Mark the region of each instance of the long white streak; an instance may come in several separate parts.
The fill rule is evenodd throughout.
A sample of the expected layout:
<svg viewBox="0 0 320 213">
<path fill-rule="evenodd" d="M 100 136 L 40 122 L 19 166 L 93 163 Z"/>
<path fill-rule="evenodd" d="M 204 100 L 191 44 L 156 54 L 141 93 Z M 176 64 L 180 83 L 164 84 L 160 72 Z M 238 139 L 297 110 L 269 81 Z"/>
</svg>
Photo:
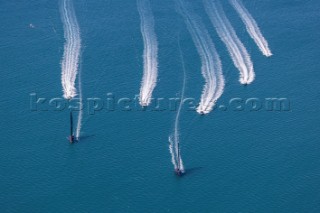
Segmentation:
<svg viewBox="0 0 320 213">
<path fill-rule="evenodd" d="M 174 141 L 170 135 L 169 138 L 169 149 L 171 156 L 171 161 L 174 167 L 174 169 L 175 169 L 179 168 L 177 167 L 176 158 L 175 152 L 173 147 L 174 145 Z"/>
<path fill-rule="evenodd" d="M 185 2 L 181 0 L 176 0 L 177 4 L 178 11 L 184 19 L 188 29 L 191 35 L 201 59 L 202 68 L 201 68 L 202 74 L 205 80 L 205 85 L 204 85 L 199 105 L 196 111 L 201 114 L 206 114 L 210 112 L 213 108 L 216 102 L 222 94 L 224 89 L 225 84 L 224 79 L 222 72 L 222 67 L 219 55 L 218 54 L 207 30 L 203 24 L 200 19 L 192 10 L 190 6 L 187 6 Z"/>
<path fill-rule="evenodd" d="M 174 166 L 175 170 L 176 169 L 178 168 L 181 172 L 184 172 L 184 167 L 181 155 L 180 149 L 180 145 L 179 122 L 181 112 L 181 108 L 182 108 L 185 90 L 186 80 L 186 73 L 185 68 L 184 61 L 179 42 L 180 59 L 181 59 L 183 74 L 183 84 L 181 93 L 180 102 L 175 120 L 173 135 L 173 137 L 169 137 L 169 144 L 170 142 L 169 149 L 172 156 L 172 162 Z"/>
<path fill-rule="evenodd" d="M 144 69 L 142 81 L 140 91 L 140 105 L 144 106 L 148 106 L 151 102 L 152 93 L 156 85 L 158 73 L 158 44 L 156 35 L 154 29 L 154 20 L 149 0 L 137 0 L 137 4 L 140 17 L 141 21 L 141 25 L 140 25 L 144 43 L 144 54 L 143 52 Z"/>
<path fill-rule="evenodd" d="M 72 99 L 76 96 L 76 92 L 75 83 L 78 67 L 80 55 L 81 43 L 80 32 L 76 17 L 73 6 L 71 0 L 61 0 L 61 5 L 60 7 L 62 20 L 64 25 L 64 33 L 65 41 L 63 58 L 61 63 L 62 71 L 62 77 L 61 77 L 64 95 L 64 98 L 68 99 Z"/>
<path fill-rule="evenodd" d="M 240 17 L 246 26 L 247 31 L 251 37 L 255 42 L 263 54 L 264 55 L 268 57 L 273 55 L 269 48 L 267 40 L 264 38 L 256 22 L 249 12 L 245 7 L 241 1 L 242 0 L 230 0 L 231 4 L 238 13 Z"/>
<path fill-rule="evenodd" d="M 254 79 L 255 75 L 252 62 L 249 54 L 243 44 L 238 37 L 230 22 L 227 18 L 221 5 L 218 1 L 214 0 L 204 0 L 205 8 L 208 15 L 218 34 L 221 39 L 225 44 L 234 63 L 236 67 L 240 72 L 240 76 L 239 80 L 241 84 L 250 84 Z"/>
<path fill-rule="evenodd" d="M 76 138 L 79 142 L 80 138 L 80 136 L 82 124 L 83 112 L 83 105 L 82 100 L 83 102 L 82 95 L 82 88 L 81 77 L 81 73 L 82 71 L 80 67 L 79 72 L 78 84 L 79 94 L 79 111 L 77 123 L 76 134 Z"/>
</svg>

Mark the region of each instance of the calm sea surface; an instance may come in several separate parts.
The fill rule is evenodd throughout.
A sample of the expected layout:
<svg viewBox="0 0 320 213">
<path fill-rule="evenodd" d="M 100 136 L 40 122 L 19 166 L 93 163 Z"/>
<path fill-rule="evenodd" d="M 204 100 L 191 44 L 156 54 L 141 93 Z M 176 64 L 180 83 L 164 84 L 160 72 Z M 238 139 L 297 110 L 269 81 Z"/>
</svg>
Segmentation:
<svg viewBox="0 0 320 213">
<path fill-rule="evenodd" d="M 225 90 L 217 105 L 228 105 L 230 98 L 289 98 L 292 110 L 283 112 L 261 110 L 257 112 L 222 110 L 216 109 L 207 116 L 202 117 L 191 111 L 182 110 L 180 123 L 181 151 L 187 172 L 184 177 L 178 178 L 174 175 L 168 148 L 168 136 L 172 133 L 176 111 L 99 111 L 93 116 L 84 111 L 81 142 L 70 145 L 66 139 L 69 133 L 68 111 L 30 111 L 30 93 L 36 93 L 38 97 L 49 98 L 62 97 L 60 62 L 63 54 L 64 37 L 58 1 L 38 0 L 23 1 L 1 1 L 0 6 L 0 114 L 0 212 L 224 212 L 320 212 L 320 62 L 319 58 L 320 52 L 320 0 L 242 0 L 258 23 L 274 54 L 271 58 L 264 57 L 247 33 L 241 19 L 227 1 L 223 1 L 225 12 L 251 55 L 257 77 L 253 84 L 246 87 L 240 85 L 238 81 L 239 74 L 232 62 L 224 45 L 219 38 L 206 14 L 201 0 L 191 1 L 195 12 L 201 17 L 221 57 L 226 84 Z M 135 0 L 122 1 L 102 0 L 91 1 L 77 0 L 74 4 L 81 31 L 83 49 L 81 67 L 83 98 L 107 98 L 106 93 L 113 93 L 116 98 L 133 98 L 139 93 L 143 66 L 143 42 L 140 30 L 140 19 Z M 173 0 L 151 0 L 159 46 L 159 78 L 152 97 L 169 98 L 180 96 L 183 74 L 178 45 L 179 39 L 184 57 L 187 76 L 185 96 L 199 99 L 204 82 L 200 68 L 200 59 L 190 35 L 183 20 L 176 11 Z"/>
</svg>

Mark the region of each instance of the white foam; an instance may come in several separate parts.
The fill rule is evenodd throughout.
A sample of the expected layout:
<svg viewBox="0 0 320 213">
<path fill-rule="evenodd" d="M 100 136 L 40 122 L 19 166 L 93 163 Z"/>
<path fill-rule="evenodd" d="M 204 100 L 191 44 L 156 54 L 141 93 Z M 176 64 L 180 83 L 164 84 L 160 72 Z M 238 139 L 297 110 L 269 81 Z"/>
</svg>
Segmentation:
<svg viewBox="0 0 320 213">
<path fill-rule="evenodd" d="M 154 29 L 154 20 L 149 0 L 137 0 L 138 10 L 140 15 L 141 23 L 141 32 L 143 37 L 144 45 L 143 62 L 144 60 L 144 69 L 142 81 L 140 91 L 140 105 L 144 106 L 148 106 L 151 102 L 152 93 L 155 87 L 157 82 L 158 70 L 158 44 L 156 35 Z"/>
<path fill-rule="evenodd" d="M 184 63 L 184 59 L 181 51 L 180 44 L 179 42 L 180 59 L 181 59 L 183 74 L 183 84 L 181 92 L 180 102 L 176 116 L 174 126 L 173 134 L 169 139 L 170 146 L 169 147 L 172 158 L 172 162 L 176 170 L 177 168 L 182 172 L 184 172 L 184 167 L 181 155 L 180 145 L 179 121 L 184 97 L 186 81 L 186 72 Z"/>
<path fill-rule="evenodd" d="M 270 49 L 267 41 L 262 34 L 256 22 L 249 12 L 245 7 L 241 1 L 242 0 L 230 0 L 231 4 L 238 13 L 240 17 L 244 23 L 246 27 L 247 31 L 251 37 L 255 42 L 263 54 L 264 55 L 268 57 L 272 56 L 272 53 Z"/>
<path fill-rule="evenodd" d="M 240 72 L 240 76 L 239 80 L 241 84 L 250 84 L 254 79 L 255 75 L 252 62 L 249 54 L 243 44 L 238 37 L 229 20 L 228 20 L 220 3 L 214 0 L 204 0 L 204 3 L 206 11 L 220 38 L 225 44 L 233 61 L 235 66 Z"/>
<path fill-rule="evenodd" d="M 81 67 L 78 75 L 79 75 L 78 83 L 79 91 L 79 111 L 77 123 L 76 134 L 76 139 L 79 140 L 80 140 L 80 136 L 82 124 L 83 112 L 83 106 L 82 91 L 81 74 Z"/>
<path fill-rule="evenodd" d="M 202 66 L 201 68 L 202 74 L 205 80 L 205 84 L 202 92 L 201 99 L 196 112 L 206 114 L 212 110 L 217 100 L 219 99 L 223 92 L 225 83 L 222 71 L 222 67 L 220 58 L 216 50 L 213 42 L 207 30 L 203 24 L 198 16 L 192 11 L 191 7 L 186 5 L 184 1 L 180 0 L 177 0 L 178 11 L 183 17 L 194 42 L 201 59 Z"/>
<path fill-rule="evenodd" d="M 62 71 L 62 75 L 61 77 L 64 95 L 63 96 L 67 99 L 71 99 L 75 97 L 76 93 L 75 82 L 78 70 L 79 59 L 80 57 L 81 43 L 80 32 L 76 17 L 73 6 L 71 0 L 62 0 L 60 8 L 62 20 L 64 25 L 64 33 L 65 41 L 63 58 L 61 63 Z"/>
</svg>

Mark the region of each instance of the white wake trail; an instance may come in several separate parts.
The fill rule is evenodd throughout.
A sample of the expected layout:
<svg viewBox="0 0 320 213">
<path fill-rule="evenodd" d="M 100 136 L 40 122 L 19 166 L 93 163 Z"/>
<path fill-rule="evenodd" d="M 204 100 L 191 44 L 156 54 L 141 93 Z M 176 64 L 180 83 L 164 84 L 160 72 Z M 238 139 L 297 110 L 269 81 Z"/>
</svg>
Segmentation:
<svg viewBox="0 0 320 213">
<path fill-rule="evenodd" d="M 80 136 L 82 124 L 83 112 L 83 104 L 82 100 L 83 102 L 82 95 L 82 91 L 81 74 L 82 70 L 80 67 L 79 71 L 80 70 L 78 75 L 79 75 L 78 81 L 79 97 L 79 109 L 80 107 L 79 111 L 77 123 L 76 134 L 76 138 L 79 142 L 80 139 Z"/>
<path fill-rule="evenodd" d="M 256 22 L 249 12 L 245 7 L 241 1 L 242 0 L 230 0 L 231 4 L 238 13 L 240 17 L 246 26 L 247 31 L 251 37 L 255 42 L 263 54 L 264 55 L 268 57 L 272 56 L 272 53 L 270 49 L 267 41 L 262 34 Z"/>
<path fill-rule="evenodd" d="M 200 56 L 201 60 L 202 67 L 201 68 L 202 74 L 205 80 L 205 84 L 202 93 L 200 102 L 197 111 L 198 113 L 205 114 L 209 113 L 213 108 L 217 100 L 219 99 L 223 92 L 225 83 L 222 71 L 222 67 L 219 55 L 218 54 L 207 30 L 203 24 L 200 19 L 192 10 L 190 6 L 187 6 L 185 2 L 181 0 L 176 0 L 177 4 L 178 11 L 182 16 L 192 37 L 194 43 Z"/>
<path fill-rule="evenodd" d="M 65 41 L 63 58 L 61 63 L 62 71 L 62 77 L 61 77 L 64 95 L 63 96 L 67 99 L 71 99 L 75 97 L 76 93 L 75 82 L 77 74 L 80 55 L 81 45 L 80 30 L 77 21 L 72 2 L 71 0 L 61 0 L 60 11 L 61 9 L 61 15 L 64 27 L 64 33 Z"/>
<path fill-rule="evenodd" d="M 255 75 L 252 62 L 249 54 L 243 44 L 238 37 L 230 22 L 227 18 L 221 5 L 218 1 L 214 0 L 204 0 L 204 3 L 206 11 L 220 38 L 224 42 L 233 61 L 235 66 L 240 72 L 240 76 L 239 80 L 241 84 L 249 84 L 253 82 Z"/>
<path fill-rule="evenodd" d="M 144 43 L 144 54 L 143 52 L 144 69 L 142 81 L 140 91 L 140 105 L 144 106 L 148 106 L 151 102 L 152 93 L 156 85 L 158 73 L 158 44 L 157 39 L 154 28 L 154 20 L 149 0 L 137 0 L 137 4 L 140 17 L 141 21 L 141 25 L 140 25 Z"/>
<path fill-rule="evenodd" d="M 180 148 L 180 142 L 179 125 L 179 121 L 184 98 L 185 89 L 186 81 L 186 73 L 185 68 L 183 55 L 181 51 L 180 44 L 179 42 L 179 48 L 181 61 L 182 65 L 183 75 L 183 84 L 181 93 L 180 102 L 175 120 L 173 135 L 169 137 L 169 148 L 172 158 L 172 162 L 174 166 L 175 169 L 179 169 L 183 174 L 184 171 L 184 167 L 181 155 Z"/>
<path fill-rule="evenodd" d="M 171 161 L 174 167 L 174 169 L 177 169 L 178 168 L 176 160 L 176 155 L 173 147 L 176 145 L 174 145 L 174 141 L 172 137 L 173 136 L 169 136 L 169 149 L 171 156 Z"/>
</svg>

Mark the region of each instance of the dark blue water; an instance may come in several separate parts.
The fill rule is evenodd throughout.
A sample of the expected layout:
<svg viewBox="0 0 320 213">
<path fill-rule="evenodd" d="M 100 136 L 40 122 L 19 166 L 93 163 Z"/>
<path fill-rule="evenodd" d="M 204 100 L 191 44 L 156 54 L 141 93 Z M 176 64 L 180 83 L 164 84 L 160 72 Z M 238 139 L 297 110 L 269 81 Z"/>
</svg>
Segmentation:
<svg viewBox="0 0 320 213">
<path fill-rule="evenodd" d="M 100 111 L 90 116 L 85 110 L 82 133 L 83 137 L 79 143 L 70 145 L 66 139 L 69 132 L 68 111 L 30 111 L 30 92 L 46 98 L 62 97 L 60 61 L 63 53 L 64 38 L 58 3 L 54 1 L 39 1 L 31 0 L 22 2 L 2 1 L 0 9 L 0 68 L 1 72 L 0 125 L 0 212 L 257 212 L 320 212 L 320 144 L 318 139 L 320 115 L 320 63 L 317 59 L 320 53 L 320 42 L 319 1 L 286 0 L 244 1 L 245 5 L 259 24 L 274 54 L 271 58 L 265 58 L 254 44 L 237 14 L 227 2 L 223 2 L 225 10 L 240 38 L 248 49 L 254 63 L 256 78 L 253 84 L 245 87 L 238 84 L 238 72 L 233 65 L 225 47 L 218 37 L 204 11 L 201 1 L 192 1 L 195 12 L 201 16 L 221 56 L 227 86 L 217 105 L 226 104 L 232 98 L 288 98 L 291 103 L 291 110 L 282 112 L 261 110 L 257 112 L 246 110 L 241 112 L 216 110 L 207 116 L 200 117 L 194 112 L 184 110 L 181 115 L 181 150 L 187 173 L 182 179 L 174 176 L 168 149 L 168 137 L 172 132 L 175 112 L 167 111 Z M 133 98 L 139 91 L 142 74 L 142 57 L 143 45 L 140 30 L 140 21 L 135 1 L 91 1 L 80 0 L 74 2 L 83 42 L 82 66 L 83 98 L 106 98 L 106 93 L 111 92 L 118 98 L 124 97 Z M 176 97 L 181 90 L 183 74 L 179 55 L 178 38 L 186 61 L 187 81 L 186 96 L 199 99 L 204 84 L 200 69 L 200 59 L 182 18 L 175 11 L 174 1 L 152 1 L 159 46 L 159 80 L 153 96 L 167 98 Z"/>
</svg>

